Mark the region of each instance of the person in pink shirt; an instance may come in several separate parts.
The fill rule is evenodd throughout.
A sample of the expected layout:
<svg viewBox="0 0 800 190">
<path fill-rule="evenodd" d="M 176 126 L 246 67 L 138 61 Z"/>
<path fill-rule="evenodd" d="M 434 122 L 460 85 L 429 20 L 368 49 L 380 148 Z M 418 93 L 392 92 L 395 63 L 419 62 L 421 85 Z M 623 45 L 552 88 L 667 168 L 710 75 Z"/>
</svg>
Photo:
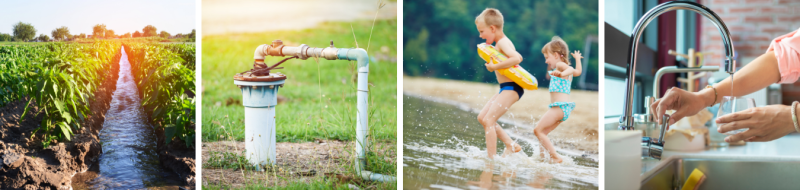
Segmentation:
<svg viewBox="0 0 800 190">
<path fill-rule="evenodd" d="M 673 124 L 684 117 L 694 115 L 703 109 L 712 106 L 721 101 L 723 96 L 734 96 L 738 97 L 752 93 L 764 88 L 774 83 L 793 83 L 800 78 L 800 34 L 797 30 L 772 40 L 766 53 L 758 57 L 735 73 L 735 87 L 731 93 L 731 78 L 729 77 L 719 83 L 698 92 L 690 92 L 674 87 L 666 92 L 664 97 L 649 106 L 658 116 L 664 115 L 668 109 L 677 111 L 670 116 L 669 124 Z M 742 140 L 756 142 L 771 141 L 795 131 L 800 132 L 800 127 L 793 121 L 793 117 L 800 118 L 800 106 L 797 100 L 791 105 L 773 105 L 753 108 L 727 115 L 717 118 L 715 122 L 724 124 L 718 127 L 719 132 L 723 133 L 734 130 L 748 128 L 747 131 L 726 137 L 725 142 L 734 142 Z M 659 123 L 663 122 L 660 117 L 656 117 Z"/>
</svg>

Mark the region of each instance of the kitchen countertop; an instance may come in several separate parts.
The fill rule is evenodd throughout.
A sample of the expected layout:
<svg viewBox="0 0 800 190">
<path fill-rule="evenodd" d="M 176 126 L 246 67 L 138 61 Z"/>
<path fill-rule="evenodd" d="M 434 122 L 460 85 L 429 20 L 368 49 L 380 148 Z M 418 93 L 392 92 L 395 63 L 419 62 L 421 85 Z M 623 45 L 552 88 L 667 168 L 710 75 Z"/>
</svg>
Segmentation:
<svg viewBox="0 0 800 190">
<path fill-rule="evenodd" d="M 691 152 L 664 151 L 662 159 L 667 161 L 670 156 L 680 155 L 693 156 L 711 156 L 720 157 L 718 156 L 744 158 L 742 157 L 775 158 L 793 158 L 800 159 L 800 134 L 794 133 L 769 142 L 749 142 L 745 145 L 741 146 L 717 147 L 706 147 L 703 151 Z M 643 174 L 657 166 L 662 161 L 657 159 L 647 158 L 643 158 L 642 163 L 641 174 Z"/>
</svg>

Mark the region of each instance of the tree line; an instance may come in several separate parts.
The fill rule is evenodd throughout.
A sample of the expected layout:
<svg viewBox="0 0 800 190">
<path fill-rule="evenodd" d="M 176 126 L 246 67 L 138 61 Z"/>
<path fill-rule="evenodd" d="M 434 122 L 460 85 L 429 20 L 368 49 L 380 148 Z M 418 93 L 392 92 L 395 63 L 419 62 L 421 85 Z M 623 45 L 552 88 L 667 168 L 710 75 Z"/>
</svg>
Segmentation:
<svg viewBox="0 0 800 190">
<path fill-rule="evenodd" d="M 52 40 L 57 41 L 74 41 L 80 39 L 84 39 L 88 38 L 97 39 L 126 38 L 149 37 L 176 38 L 185 38 L 190 41 L 195 41 L 195 31 L 194 29 L 189 33 L 184 34 L 180 33 L 173 35 L 163 30 L 159 33 L 156 27 L 151 25 L 145 26 L 142 30 L 142 32 L 136 31 L 132 33 L 128 32 L 123 34 L 117 34 L 114 30 L 108 29 L 105 24 L 98 24 L 93 27 L 92 33 L 88 35 L 84 33 L 76 34 L 71 34 L 68 27 L 62 26 L 51 31 L 51 37 L 43 33 L 36 37 L 37 29 L 32 24 L 28 23 L 19 22 L 13 25 L 13 34 L 0 33 L 0 41 L 9 41 L 28 42 L 35 41 L 44 42 Z"/>
<path fill-rule="evenodd" d="M 504 17 L 504 34 L 513 41 L 517 51 L 525 58 L 520 65 L 536 77 L 541 87 L 550 83 L 545 79 L 548 69 L 541 51 L 542 47 L 554 36 L 560 36 L 568 44 L 570 51 L 579 50 L 589 59 L 583 65 L 586 85 L 582 89 L 596 89 L 599 80 L 598 33 L 598 2 L 583 0 L 502 0 L 450 0 L 446 1 L 405 1 L 404 6 L 404 25 L 403 29 L 404 55 L 403 74 L 411 76 L 420 76 L 491 83 L 497 83 L 495 73 L 488 72 L 484 65 L 485 61 L 478 56 L 476 45 L 486 41 L 481 39 L 475 25 L 475 17 L 488 7 L 500 9 Z M 573 82 L 573 88 L 578 88 L 578 82 Z M 575 61 L 570 55 L 570 60 L 574 65 Z"/>
</svg>

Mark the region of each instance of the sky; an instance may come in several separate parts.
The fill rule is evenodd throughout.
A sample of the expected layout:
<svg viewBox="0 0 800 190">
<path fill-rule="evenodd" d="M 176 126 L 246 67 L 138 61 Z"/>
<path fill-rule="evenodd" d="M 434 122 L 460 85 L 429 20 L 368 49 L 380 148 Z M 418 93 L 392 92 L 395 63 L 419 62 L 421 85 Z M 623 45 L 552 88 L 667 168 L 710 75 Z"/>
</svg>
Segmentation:
<svg viewBox="0 0 800 190">
<path fill-rule="evenodd" d="M 159 32 L 166 31 L 173 35 L 179 33 L 190 33 L 192 29 L 196 29 L 195 0 L 178 0 L 158 1 L 154 0 L 118 1 L 84 0 L 80 1 L 40 0 L 33 1 L 25 0 L 13 1 L 3 1 L 3 9 L 0 13 L 0 33 L 13 34 L 13 25 L 19 22 L 32 24 L 37 31 L 35 35 L 44 34 L 50 36 L 52 31 L 61 26 L 66 26 L 73 35 L 83 33 L 91 35 L 93 26 L 97 24 L 105 24 L 107 29 L 114 30 L 115 34 L 133 33 L 137 31 L 141 32 L 146 25 L 154 25 Z"/>
</svg>

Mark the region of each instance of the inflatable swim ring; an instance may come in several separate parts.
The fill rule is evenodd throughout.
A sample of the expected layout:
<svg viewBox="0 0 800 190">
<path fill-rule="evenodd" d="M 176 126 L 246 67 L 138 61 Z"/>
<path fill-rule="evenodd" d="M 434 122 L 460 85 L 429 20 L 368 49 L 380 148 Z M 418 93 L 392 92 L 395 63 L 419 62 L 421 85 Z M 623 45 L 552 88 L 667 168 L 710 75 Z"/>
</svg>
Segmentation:
<svg viewBox="0 0 800 190">
<path fill-rule="evenodd" d="M 538 89 L 538 83 L 536 79 L 519 65 L 515 65 L 509 68 L 496 70 L 496 71 L 512 80 L 523 88 L 529 90 L 534 90 Z M 494 48 L 494 46 L 483 43 L 477 45 L 478 49 L 478 53 L 481 58 L 489 63 L 490 58 L 494 58 L 492 63 L 495 64 L 508 59 L 507 57 Z"/>
</svg>

